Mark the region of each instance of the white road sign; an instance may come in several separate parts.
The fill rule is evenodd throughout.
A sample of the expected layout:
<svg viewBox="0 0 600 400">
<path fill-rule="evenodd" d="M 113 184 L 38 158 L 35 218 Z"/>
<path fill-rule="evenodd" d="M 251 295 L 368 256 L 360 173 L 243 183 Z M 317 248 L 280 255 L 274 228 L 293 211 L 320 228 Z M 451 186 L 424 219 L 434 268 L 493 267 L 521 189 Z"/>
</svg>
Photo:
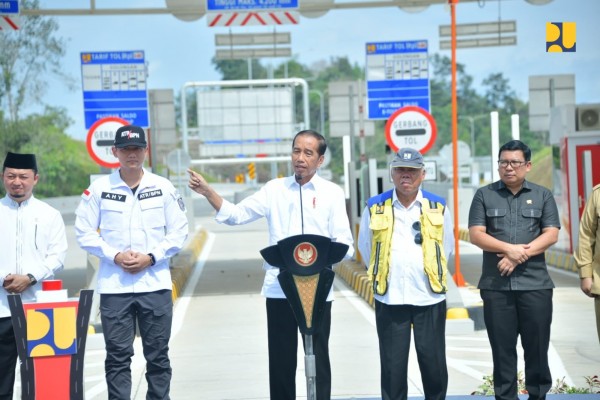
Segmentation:
<svg viewBox="0 0 600 400">
<path fill-rule="evenodd" d="M 435 122 L 432 116 L 425 110 L 419 107 L 413 106 L 407 106 L 399 109 L 393 113 L 387 121 L 385 128 L 386 140 L 392 151 L 397 152 L 400 148 L 409 147 L 417 150 L 424 154 L 433 146 L 436 138 L 437 130 Z"/>
<path fill-rule="evenodd" d="M 115 134 L 118 128 L 129 124 L 129 122 L 119 117 L 106 117 L 95 122 L 89 129 L 86 143 L 88 152 L 94 161 L 101 166 L 108 168 L 119 168 L 119 162 L 112 152 L 112 148 L 114 141 Z"/>
</svg>

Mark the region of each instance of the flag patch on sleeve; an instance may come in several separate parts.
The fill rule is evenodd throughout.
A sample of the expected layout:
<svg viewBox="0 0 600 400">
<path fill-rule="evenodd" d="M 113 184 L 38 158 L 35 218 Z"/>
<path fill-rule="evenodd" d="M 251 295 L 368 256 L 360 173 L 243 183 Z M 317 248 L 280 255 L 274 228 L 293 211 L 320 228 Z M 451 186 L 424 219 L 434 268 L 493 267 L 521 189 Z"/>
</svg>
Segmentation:
<svg viewBox="0 0 600 400">
<path fill-rule="evenodd" d="M 91 192 L 87 189 L 85 189 L 82 194 L 81 197 L 81 198 L 85 200 L 89 200 L 89 199 L 91 196 Z"/>
</svg>

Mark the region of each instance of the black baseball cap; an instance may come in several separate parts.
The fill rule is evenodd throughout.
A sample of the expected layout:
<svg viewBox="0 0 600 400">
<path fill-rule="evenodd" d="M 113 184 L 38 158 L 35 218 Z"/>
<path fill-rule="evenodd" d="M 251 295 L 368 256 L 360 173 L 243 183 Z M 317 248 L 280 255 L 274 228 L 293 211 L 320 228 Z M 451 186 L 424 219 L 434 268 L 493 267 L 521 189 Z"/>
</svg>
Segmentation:
<svg viewBox="0 0 600 400">
<path fill-rule="evenodd" d="M 119 128 L 116 132 L 114 143 L 115 148 L 122 148 L 131 146 L 140 147 L 147 147 L 146 137 L 143 128 L 133 125 L 127 125 Z"/>
</svg>

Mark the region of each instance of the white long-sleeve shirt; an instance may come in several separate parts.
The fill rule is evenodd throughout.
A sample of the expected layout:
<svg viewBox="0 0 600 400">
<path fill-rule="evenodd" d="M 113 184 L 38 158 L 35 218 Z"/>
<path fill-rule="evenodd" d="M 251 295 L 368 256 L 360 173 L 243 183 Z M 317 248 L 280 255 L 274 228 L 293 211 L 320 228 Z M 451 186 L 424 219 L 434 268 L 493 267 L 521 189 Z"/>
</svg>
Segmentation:
<svg viewBox="0 0 600 400">
<path fill-rule="evenodd" d="M 305 234 L 316 234 L 330 238 L 334 241 L 350 245 L 346 257 L 352 257 L 354 253 L 353 239 L 346 210 L 344 190 L 335 184 L 316 175 L 309 182 L 300 187 L 293 176 L 275 179 L 268 182 L 256 193 L 244 199 L 236 205 L 225 200 L 216 216 L 216 221 L 230 225 L 239 225 L 248 223 L 263 217 L 267 218 L 269 231 L 269 245 L 275 245 L 278 241 L 294 235 Z M 286 298 L 277 279 L 279 269 L 264 262 L 263 267 L 266 271 L 265 277 L 262 289 L 262 295 L 271 298 Z M 300 204 L 300 191 L 302 196 L 302 208 Z"/>
<path fill-rule="evenodd" d="M 390 260 L 390 266 L 388 290 L 384 295 L 375 295 L 375 299 L 381 302 L 392 305 L 402 305 L 406 304 L 422 306 L 438 303 L 445 299 L 445 294 L 438 294 L 431 291 L 429 281 L 424 271 L 423 262 L 423 251 L 421 246 L 415 243 L 414 238 L 417 232 L 412 228 L 414 222 L 419 221 L 421 213 L 421 203 L 424 199 L 420 189 L 415 200 L 408 208 L 401 204 L 394 189 L 392 200 L 394 219 Z M 370 214 L 367 206 L 362 213 L 358 239 L 358 248 L 365 263 L 369 263 L 372 247 L 371 239 L 373 234 L 369 228 Z M 443 245 L 445 254 L 448 261 L 454 247 L 454 238 L 452 217 L 450 210 L 446 208 L 444 215 L 444 228 Z M 449 275 L 447 279 L 452 279 Z"/>
<path fill-rule="evenodd" d="M 97 179 L 82 195 L 82 199 L 76 211 L 75 232 L 80 247 L 100 259 L 97 288 L 98 293 L 132 293 L 148 292 L 172 288 L 171 278 L 168 260 L 181 249 L 188 235 L 188 223 L 183 202 L 179 194 L 170 181 L 146 170 L 134 195 L 117 171 L 110 175 Z M 155 256 L 156 264 L 134 274 L 125 271 L 113 261 L 118 252 L 130 250 L 146 254 L 151 253 Z"/>
<path fill-rule="evenodd" d="M 52 279 L 55 273 L 62 269 L 68 246 L 67 241 L 64 222 L 59 211 L 32 196 L 19 204 L 13 200 L 9 196 L 5 196 L 0 202 L 0 318 L 9 317 L 10 313 L 7 296 L 9 293 L 2 287 L 5 277 L 9 274 L 18 274 L 22 275 L 30 273 L 40 282 L 45 279 Z M 29 287 L 21 293 L 22 301 L 26 302 L 35 301 L 35 292 L 41 289 L 41 284 Z"/>
</svg>

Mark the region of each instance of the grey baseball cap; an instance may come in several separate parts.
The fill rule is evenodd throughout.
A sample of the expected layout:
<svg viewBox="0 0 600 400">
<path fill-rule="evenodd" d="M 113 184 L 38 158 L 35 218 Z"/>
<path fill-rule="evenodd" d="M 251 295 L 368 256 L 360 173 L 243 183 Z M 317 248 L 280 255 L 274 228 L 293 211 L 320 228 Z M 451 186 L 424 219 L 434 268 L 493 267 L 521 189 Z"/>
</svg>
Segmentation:
<svg viewBox="0 0 600 400">
<path fill-rule="evenodd" d="M 401 148 L 396 154 L 390 164 L 390 168 L 404 167 L 407 168 L 424 168 L 424 160 L 422 154 L 418 151 L 414 149 L 410 148 Z"/>
</svg>

